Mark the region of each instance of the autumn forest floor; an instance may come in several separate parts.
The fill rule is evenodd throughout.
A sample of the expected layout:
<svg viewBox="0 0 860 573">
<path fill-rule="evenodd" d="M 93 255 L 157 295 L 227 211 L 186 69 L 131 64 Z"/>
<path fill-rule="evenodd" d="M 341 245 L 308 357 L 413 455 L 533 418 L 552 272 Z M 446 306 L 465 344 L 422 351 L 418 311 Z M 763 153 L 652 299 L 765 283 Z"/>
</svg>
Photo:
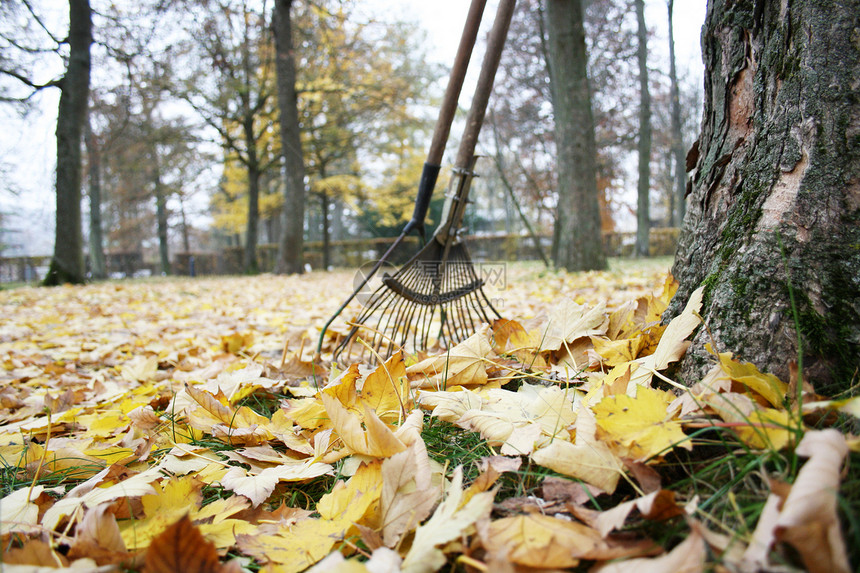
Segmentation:
<svg viewBox="0 0 860 573">
<path fill-rule="evenodd" d="M 505 319 L 486 326 L 454 348 L 395 355 L 381 366 L 365 362 L 331 364 L 334 342 L 349 329 L 338 321 L 319 355 L 314 355 L 320 328 L 350 291 L 354 273 L 347 271 L 290 276 L 175 278 L 107 282 L 78 287 L 0 289 L 0 571 L 268 571 L 531 571 L 535 569 L 624 571 L 853 571 L 860 561 L 860 442 L 854 435 L 860 402 L 846 397 L 819 397 L 797 381 L 781 381 L 715 347 L 711 372 L 702 381 L 675 381 L 673 368 L 700 322 L 696 293 L 682 314 L 666 326 L 659 318 L 677 288 L 667 276 L 671 259 L 642 260 L 614 260 L 608 272 L 565 274 L 530 263 L 508 264 L 485 289 Z"/>
</svg>

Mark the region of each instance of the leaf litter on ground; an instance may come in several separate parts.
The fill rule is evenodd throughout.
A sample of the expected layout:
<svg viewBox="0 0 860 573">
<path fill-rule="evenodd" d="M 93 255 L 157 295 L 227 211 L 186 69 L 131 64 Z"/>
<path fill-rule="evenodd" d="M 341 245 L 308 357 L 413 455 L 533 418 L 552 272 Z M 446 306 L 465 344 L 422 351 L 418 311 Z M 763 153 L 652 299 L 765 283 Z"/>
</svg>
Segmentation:
<svg viewBox="0 0 860 573">
<path fill-rule="evenodd" d="M 307 276 L 130 281 L 48 289 L 23 288 L 0 292 L 0 383 L 0 532 L 4 571 L 378 571 L 431 572 L 452 564 L 473 572 L 596 567 L 601 571 L 703 571 L 718 564 L 741 572 L 792 566 L 818 571 L 849 571 L 846 546 L 836 512 L 841 470 L 856 437 L 807 425 L 803 415 L 860 412 L 856 402 L 805 395 L 801 409 L 785 396 L 789 385 L 714 348 L 712 371 L 688 389 L 672 380 L 672 365 L 682 357 L 700 323 L 701 290 L 694 292 L 681 315 L 664 325 L 660 317 L 678 288 L 659 261 L 609 272 L 572 274 L 539 271 L 527 265 L 510 265 L 503 292 L 505 319 L 484 326 L 458 345 L 417 356 L 399 352 L 382 364 L 331 364 L 332 339 L 319 357 L 311 350 L 319 328 L 343 295 L 344 273 L 312 273 Z M 709 511 L 719 494 L 674 486 L 681 451 L 687 458 L 721 442 L 725 455 L 808 457 L 793 474 L 761 462 L 760 507 L 748 529 Z"/>
</svg>

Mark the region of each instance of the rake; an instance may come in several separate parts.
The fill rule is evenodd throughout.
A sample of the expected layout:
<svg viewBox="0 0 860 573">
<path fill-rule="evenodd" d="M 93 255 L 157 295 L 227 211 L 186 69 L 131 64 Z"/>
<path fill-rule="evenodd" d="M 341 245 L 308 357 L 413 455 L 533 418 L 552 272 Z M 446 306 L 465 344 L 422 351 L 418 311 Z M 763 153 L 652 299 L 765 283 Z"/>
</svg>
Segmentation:
<svg viewBox="0 0 860 573">
<path fill-rule="evenodd" d="M 364 357 L 366 351 L 370 352 L 369 361 L 384 359 L 400 349 L 415 351 L 428 348 L 433 331 L 440 344 L 448 346 L 460 341 L 475 331 L 480 325 L 500 316 L 483 290 L 484 280 L 478 276 L 460 232 L 476 161 L 475 150 L 516 0 L 501 0 L 490 35 L 472 103 L 468 114 L 443 212 L 443 220 L 427 244 L 394 274 L 384 273 L 381 284 L 369 298 L 345 339 L 335 348 L 334 361 L 338 360 L 344 353 L 352 359 Z M 356 292 L 368 282 L 368 276 Z M 356 345 L 361 332 L 361 344 Z"/>
<path fill-rule="evenodd" d="M 327 330 L 332 323 L 371 280 L 409 233 L 416 231 L 423 241 L 426 237 L 424 223 L 441 166 L 441 162 L 456 110 L 458 101 L 487 0 L 472 0 L 469 10 L 435 127 L 427 158 L 423 167 L 412 217 L 392 244 L 378 260 L 351 294 L 341 305 L 322 328 L 317 348 L 317 355 L 321 352 Z"/>
</svg>

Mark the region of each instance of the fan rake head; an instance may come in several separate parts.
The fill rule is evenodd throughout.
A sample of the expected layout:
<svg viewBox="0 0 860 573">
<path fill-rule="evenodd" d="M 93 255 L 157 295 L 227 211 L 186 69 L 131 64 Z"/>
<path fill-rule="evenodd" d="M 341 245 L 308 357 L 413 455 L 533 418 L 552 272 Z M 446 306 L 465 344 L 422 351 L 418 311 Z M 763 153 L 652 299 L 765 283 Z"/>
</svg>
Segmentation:
<svg viewBox="0 0 860 573">
<path fill-rule="evenodd" d="M 335 361 L 344 358 L 374 362 L 386 359 L 400 348 L 412 352 L 425 349 L 435 342 L 445 346 L 456 344 L 475 332 L 482 323 L 488 323 L 499 316 L 483 290 L 484 281 L 478 277 L 465 245 L 460 241 L 447 246 L 432 238 L 427 245 L 393 275 L 384 273 L 381 284 L 370 296 L 347 336 L 336 349 L 334 355 Z"/>
</svg>

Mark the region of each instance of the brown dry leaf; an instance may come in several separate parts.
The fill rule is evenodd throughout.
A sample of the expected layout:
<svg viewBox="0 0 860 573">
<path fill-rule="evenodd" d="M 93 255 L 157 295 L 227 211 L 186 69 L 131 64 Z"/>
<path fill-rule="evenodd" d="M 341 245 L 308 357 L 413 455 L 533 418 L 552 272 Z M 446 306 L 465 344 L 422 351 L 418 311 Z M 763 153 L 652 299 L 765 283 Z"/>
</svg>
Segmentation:
<svg viewBox="0 0 860 573">
<path fill-rule="evenodd" d="M 675 503 L 675 492 L 667 490 L 660 490 L 630 501 L 622 503 L 611 509 L 601 512 L 596 518 L 595 526 L 602 536 L 606 537 L 612 530 L 622 528 L 632 510 L 636 508 L 645 519 L 661 521 L 684 514 L 684 510 Z"/>
<path fill-rule="evenodd" d="M 706 544 L 698 523 L 691 521 L 691 533 L 685 540 L 668 553 L 662 556 L 653 558 L 637 558 L 598 566 L 593 571 L 601 573 L 699 573 L 705 571 L 705 562 L 707 554 Z"/>
<path fill-rule="evenodd" d="M 62 555 L 54 551 L 50 545 L 43 540 L 32 539 L 25 541 L 21 548 L 4 548 L 0 562 L 0 570 L 12 569 L 15 565 L 40 566 L 60 569 L 59 568 L 68 566 L 68 560 Z"/>
<path fill-rule="evenodd" d="M 127 558 L 128 554 L 114 514 L 109 511 L 110 504 L 102 504 L 87 512 L 76 528 L 74 540 L 68 554 L 70 559 L 85 557 L 93 558 L 99 563 L 115 563 Z"/>
<path fill-rule="evenodd" d="M 145 555 L 145 573 L 219 573 L 222 569 L 216 548 L 211 542 L 207 541 L 186 515 L 185 515 L 153 539 Z"/>
<path fill-rule="evenodd" d="M 543 481 L 541 487 L 542 496 L 546 501 L 575 505 L 582 505 L 599 496 L 605 493 L 598 488 L 578 482 L 552 476 L 548 476 Z"/>
<path fill-rule="evenodd" d="M 819 431 L 808 431 L 796 449 L 798 455 L 809 457 L 779 509 L 777 501 L 769 502 L 769 510 L 762 513 L 751 544 L 745 556 L 746 562 L 761 563 L 772 541 L 779 541 L 791 544 L 799 553 L 809 571 L 813 573 L 846 573 L 851 570 L 836 511 L 841 469 L 844 458 L 849 454 L 844 436 L 838 431 L 830 429 Z"/>
</svg>

